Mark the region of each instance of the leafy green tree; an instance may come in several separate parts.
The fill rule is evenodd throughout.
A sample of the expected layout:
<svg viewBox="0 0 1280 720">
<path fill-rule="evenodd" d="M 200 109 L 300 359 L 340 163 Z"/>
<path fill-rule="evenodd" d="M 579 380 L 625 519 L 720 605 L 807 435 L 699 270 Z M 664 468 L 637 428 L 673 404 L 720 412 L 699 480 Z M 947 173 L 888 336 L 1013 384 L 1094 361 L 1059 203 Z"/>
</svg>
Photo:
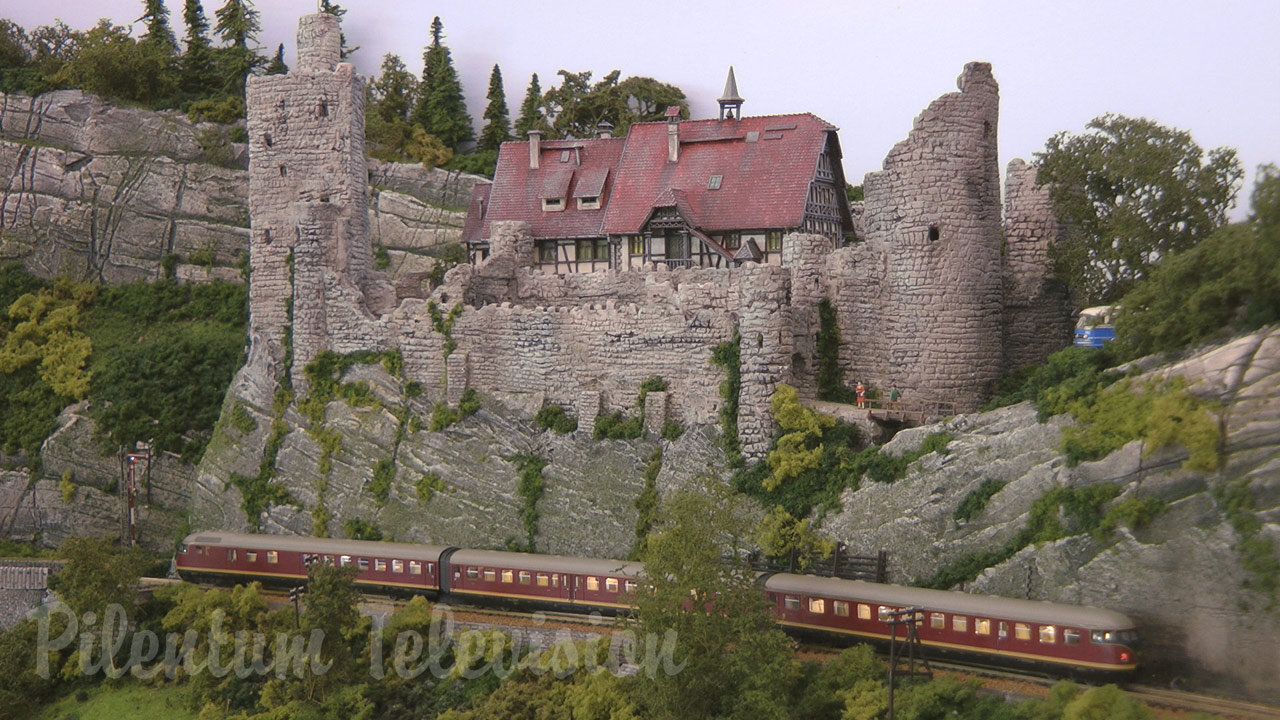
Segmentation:
<svg viewBox="0 0 1280 720">
<path fill-rule="evenodd" d="M 1280 171 L 1273 164 L 1260 167 L 1253 193 L 1253 216 L 1248 222 L 1220 228 L 1198 246 L 1161 260 L 1147 277 L 1122 298 L 1116 321 L 1117 339 L 1112 348 L 1124 358 L 1134 358 L 1157 352 L 1170 352 L 1227 333 L 1250 330 L 1280 320 Z"/>
<path fill-rule="evenodd" d="M 177 88 L 177 79 L 170 47 L 161 42 L 136 42 L 129 35 L 128 29 L 103 20 L 96 26 L 76 39 L 76 49 L 50 80 L 50 84 L 59 87 L 74 87 L 108 98 L 138 103 L 151 107 L 159 107 L 172 100 Z"/>
<path fill-rule="evenodd" d="M 542 109 L 551 121 L 551 128 L 558 137 L 591 137 L 596 133 L 600 122 L 607 122 L 613 125 L 615 133 L 624 134 L 633 122 L 655 121 L 663 118 L 667 107 L 674 105 L 681 107 L 681 117 L 687 117 L 688 109 L 684 94 L 676 87 L 645 77 L 632 77 L 619 83 L 620 71 L 614 70 L 593 84 L 592 73 L 588 71 L 575 73 L 560 69 L 561 84 L 545 93 L 542 99 Z"/>
<path fill-rule="evenodd" d="M 799 571 L 802 571 L 817 561 L 831 554 L 835 546 L 834 541 L 817 535 L 812 526 L 810 518 L 795 518 L 781 506 L 777 506 L 764 517 L 757 533 L 757 539 L 764 554 L 768 557 L 781 560 L 788 560 L 794 552 Z"/>
<path fill-rule="evenodd" d="M 425 168 L 430 169 L 444 164 L 453 157 L 453 150 L 449 147 L 436 136 L 427 133 L 420 127 L 414 126 L 412 130 L 412 134 L 404 152 L 413 160 L 422 164 Z"/>
<path fill-rule="evenodd" d="M 530 130 L 537 129 L 546 130 L 545 121 L 541 113 L 542 93 L 539 82 L 538 76 L 535 72 L 532 77 L 520 109 L 520 114 L 514 126 L 514 131 L 517 138 L 523 139 Z"/>
<path fill-rule="evenodd" d="M 1064 709 L 1063 720 L 1152 720 L 1155 716 L 1145 705 L 1134 699 L 1113 684 L 1087 690 L 1068 703 Z"/>
<path fill-rule="evenodd" d="M 137 583 L 146 564 L 145 556 L 140 548 L 134 547 L 123 550 L 114 549 L 111 542 L 102 538 L 72 537 L 59 548 L 67 561 L 63 569 L 50 578 L 49 585 L 78 616 L 91 611 L 100 616 L 109 605 L 118 604 L 127 609 L 134 607 L 137 596 Z"/>
<path fill-rule="evenodd" d="M 1226 212 L 1232 206 L 1243 174 L 1234 149 L 1218 148 L 1205 154 L 1186 131 L 1167 128 L 1147 119 L 1108 114 L 1090 121 L 1084 134 L 1059 133 L 1048 139 L 1045 152 L 1037 153 L 1038 184 L 1048 183 L 1057 215 L 1065 223 L 1065 237 L 1051 249 L 1058 274 L 1071 287 L 1083 305 L 1111 303 L 1119 299 L 1161 259 L 1194 246 L 1226 222 Z"/>
<path fill-rule="evenodd" d="M 448 149 L 454 149 L 460 144 L 475 138 L 470 117 L 466 110 L 462 87 L 452 62 L 450 50 L 443 43 L 442 24 L 438 16 L 433 19 L 431 27 L 432 42 L 424 52 L 424 68 L 418 90 L 417 104 L 414 108 L 411 121 L 429 134 L 437 137 Z"/>
<path fill-rule="evenodd" d="M 214 91 L 218 84 L 213 54 L 208 35 L 209 25 L 200 0 L 185 0 L 183 17 L 187 29 L 186 40 L 186 48 L 181 60 L 180 87 L 190 97 L 203 97 Z"/>
<path fill-rule="evenodd" d="M 822 436 L 825 429 L 834 426 L 834 419 L 805 407 L 800 401 L 796 389 L 788 385 L 778 385 L 771 399 L 771 408 L 774 418 L 783 433 L 779 438 L 775 448 L 769 452 L 766 461 L 772 473 L 763 483 L 765 490 L 774 490 L 787 481 L 818 467 L 823 454 Z"/>
<path fill-rule="evenodd" d="M 270 75 L 281 74 L 286 74 L 289 70 L 284 58 L 284 50 L 283 43 L 279 43 L 275 54 L 264 70 L 264 74 Z"/>
<path fill-rule="evenodd" d="M 366 115 L 366 139 L 371 155 L 387 160 L 401 160 L 407 157 L 407 148 L 412 140 L 414 126 L 408 121 L 414 108 L 418 82 L 398 55 L 388 53 L 383 59 L 379 73 L 369 85 L 368 106 L 370 110 Z"/>
<path fill-rule="evenodd" d="M 683 668 L 677 672 L 658 671 L 645 679 L 636 694 L 650 717 L 745 718 L 780 718 L 788 716 L 785 695 L 776 692 L 777 679 L 791 674 L 791 643 L 776 625 L 745 556 L 753 531 L 743 499 L 718 482 L 708 481 L 704 488 L 677 491 L 661 506 L 663 518 L 657 533 L 651 534 L 644 554 L 647 582 L 633 599 L 647 642 L 661 642 L 670 630 L 676 640 L 673 661 Z"/>
<path fill-rule="evenodd" d="M 483 116 L 486 121 L 479 140 L 479 147 L 483 150 L 497 150 L 503 142 L 511 139 L 509 117 L 501 73 L 499 65 L 495 64 L 492 69 L 487 96 L 488 102 Z"/>
</svg>

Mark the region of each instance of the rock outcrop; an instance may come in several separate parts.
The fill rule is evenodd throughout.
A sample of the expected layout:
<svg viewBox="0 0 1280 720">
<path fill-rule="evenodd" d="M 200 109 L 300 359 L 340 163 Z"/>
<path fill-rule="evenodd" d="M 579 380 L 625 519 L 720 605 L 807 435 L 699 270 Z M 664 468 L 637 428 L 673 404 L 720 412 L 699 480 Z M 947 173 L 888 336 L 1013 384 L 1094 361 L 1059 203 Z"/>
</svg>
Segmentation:
<svg viewBox="0 0 1280 720">
<path fill-rule="evenodd" d="M 248 188 L 246 144 L 234 142 L 238 127 L 193 122 L 176 111 L 156 112 L 112 104 L 74 89 L 33 97 L 0 94 L 0 262 L 18 261 L 43 278 L 61 274 L 113 283 L 160 277 L 164 256 L 177 256 L 176 274 L 183 279 L 201 281 L 215 277 L 238 281 L 248 248 Z M 441 247 L 460 239 L 466 201 L 478 176 L 369 159 L 369 226 L 372 243 L 387 250 L 387 272 L 393 277 L 430 270 Z"/>
<path fill-rule="evenodd" d="M 1168 510 L 1137 531 L 1122 526 L 1105 539 L 1086 534 L 1026 548 L 979 576 L 967 589 L 972 592 L 1102 606 L 1128 613 L 1142 628 L 1147 679 L 1277 702 L 1280 692 L 1273 679 L 1280 675 L 1280 620 L 1274 596 L 1244 588 L 1251 576 L 1242 563 L 1241 540 L 1213 491 L 1228 483 L 1245 482 L 1257 511 L 1250 514 L 1262 525 L 1259 534 L 1275 554 L 1280 547 L 1280 329 L 1272 328 L 1196 354 L 1182 362 L 1148 371 L 1153 377 L 1183 376 L 1194 394 L 1221 402 L 1226 462 L 1218 473 L 1181 469 L 1186 452 L 1174 446 L 1145 456 L 1138 440 L 1100 461 L 1068 467 L 1060 451 L 1062 430 L 1073 421 L 1064 415 L 1037 424 L 1035 409 L 1028 403 L 902 432 L 883 449 L 896 454 L 915 448 L 927 434 L 944 430 L 955 436 L 944 455 L 930 454 L 914 464 L 906 478 L 890 485 L 870 483 L 842 497 L 843 511 L 825 520 L 824 531 L 856 548 L 889 549 L 893 582 L 916 583 L 972 553 L 1002 547 L 1026 526 L 1032 503 L 1051 489 L 1115 482 L 1122 492 L 1117 499 L 1154 497 L 1168 502 Z M 973 519 L 958 522 L 952 515 L 963 498 L 989 478 L 1006 483 Z"/>
</svg>

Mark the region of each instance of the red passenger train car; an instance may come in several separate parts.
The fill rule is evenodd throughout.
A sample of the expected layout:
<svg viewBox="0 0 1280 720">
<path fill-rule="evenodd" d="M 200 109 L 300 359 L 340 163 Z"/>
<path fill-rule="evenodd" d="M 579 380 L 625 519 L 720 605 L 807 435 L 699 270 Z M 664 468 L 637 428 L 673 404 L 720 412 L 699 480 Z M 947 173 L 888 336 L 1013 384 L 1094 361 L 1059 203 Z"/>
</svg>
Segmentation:
<svg viewBox="0 0 1280 720">
<path fill-rule="evenodd" d="M 985 664 L 1031 668 L 1052 673 L 1121 679 L 1132 676 L 1137 666 L 1135 625 L 1127 616 L 1103 609 L 791 574 L 761 575 L 762 588 L 779 624 L 786 629 L 838 640 L 888 641 L 887 613 L 911 607 L 921 608 L 920 640 L 932 653 Z M 630 607 L 628 595 L 642 589 L 644 569 L 640 563 L 438 546 L 252 534 L 207 532 L 190 535 L 181 545 L 174 563 L 183 580 L 225 582 L 258 580 L 270 585 L 296 586 L 306 583 L 308 563 L 321 562 L 357 568 L 356 583 L 368 591 L 421 593 L 440 600 L 590 611 L 615 612 Z"/>
<path fill-rule="evenodd" d="M 776 574 L 765 579 L 766 597 L 780 625 L 797 630 L 857 640 L 888 641 L 891 630 L 888 613 L 914 607 L 922 608 L 917 635 L 930 654 L 1014 667 L 1056 668 L 1060 673 L 1114 677 L 1133 673 L 1138 663 L 1132 646 L 1137 637 L 1133 621 L 1118 612 L 1090 607 L 800 575 Z M 902 638 L 906 632 L 899 628 L 897 637 Z"/>
</svg>

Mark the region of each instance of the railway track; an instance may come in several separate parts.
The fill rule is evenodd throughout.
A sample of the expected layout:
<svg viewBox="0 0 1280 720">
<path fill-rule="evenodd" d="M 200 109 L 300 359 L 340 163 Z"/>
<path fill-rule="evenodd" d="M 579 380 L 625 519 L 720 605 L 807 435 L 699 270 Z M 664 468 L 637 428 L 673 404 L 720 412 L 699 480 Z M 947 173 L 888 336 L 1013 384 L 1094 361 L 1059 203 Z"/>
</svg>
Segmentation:
<svg viewBox="0 0 1280 720">
<path fill-rule="evenodd" d="M 1280 717 L 1280 708 L 1210 696 L 1145 686 L 1130 685 L 1124 688 L 1126 692 L 1155 709 L 1208 713 L 1223 720 L 1275 720 Z"/>
</svg>

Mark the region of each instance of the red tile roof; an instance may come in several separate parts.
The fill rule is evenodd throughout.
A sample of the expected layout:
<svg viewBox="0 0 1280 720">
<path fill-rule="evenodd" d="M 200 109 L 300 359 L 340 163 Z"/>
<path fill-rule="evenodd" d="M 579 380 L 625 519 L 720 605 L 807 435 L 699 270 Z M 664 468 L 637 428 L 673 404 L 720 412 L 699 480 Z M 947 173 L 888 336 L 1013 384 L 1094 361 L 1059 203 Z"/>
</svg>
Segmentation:
<svg viewBox="0 0 1280 720">
<path fill-rule="evenodd" d="M 790 115 L 747 117 L 736 120 L 700 120 L 679 122 L 680 152 L 677 163 L 668 163 L 667 123 L 642 123 L 631 125 L 602 229 L 605 234 L 637 233 L 667 189 L 683 191 L 681 212 L 691 211 L 690 224 L 706 232 L 746 229 L 792 228 L 801 226 L 809 186 L 832 125 L 809 113 Z M 707 189 L 712 175 L 722 176 L 719 190 Z"/>
<path fill-rule="evenodd" d="M 676 207 L 692 227 L 706 233 L 749 229 L 796 228 L 802 224 L 809 187 L 832 125 L 809 113 L 723 120 L 710 119 L 678 122 L 680 151 L 678 163 L 668 163 L 668 130 L 666 122 L 632 124 L 627 137 L 542 141 L 538 170 L 529 168 L 529 142 L 505 142 L 501 148 L 488 205 L 478 239 L 488 238 L 493 220 L 525 220 L 535 238 L 571 238 L 638 233 L 656 207 Z M 579 210 L 574 198 L 600 195 L 602 210 Z M 543 212 L 542 198 L 566 198 L 563 211 Z M 712 175 L 722 176 L 717 190 L 708 189 Z M 466 227 L 471 228 L 476 201 L 474 196 Z"/>
<path fill-rule="evenodd" d="M 616 182 L 615 168 L 627 138 L 593 138 L 595 139 L 542 141 L 538 170 L 529 168 L 529 143 L 525 141 L 504 143 L 500 150 L 487 212 L 483 224 L 481 238 L 490 237 L 490 222 L 497 220 L 524 220 L 530 224 L 532 234 L 539 238 L 599 237 L 605 206 Z M 577 190 L 586 184 L 601 197 L 601 210 L 579 210 L 573 198 L 584 194 Z M 566 198 L 564 210 L 548 212 L 542 211 L 542 200 L 545 196 Z"/>
</svg>

